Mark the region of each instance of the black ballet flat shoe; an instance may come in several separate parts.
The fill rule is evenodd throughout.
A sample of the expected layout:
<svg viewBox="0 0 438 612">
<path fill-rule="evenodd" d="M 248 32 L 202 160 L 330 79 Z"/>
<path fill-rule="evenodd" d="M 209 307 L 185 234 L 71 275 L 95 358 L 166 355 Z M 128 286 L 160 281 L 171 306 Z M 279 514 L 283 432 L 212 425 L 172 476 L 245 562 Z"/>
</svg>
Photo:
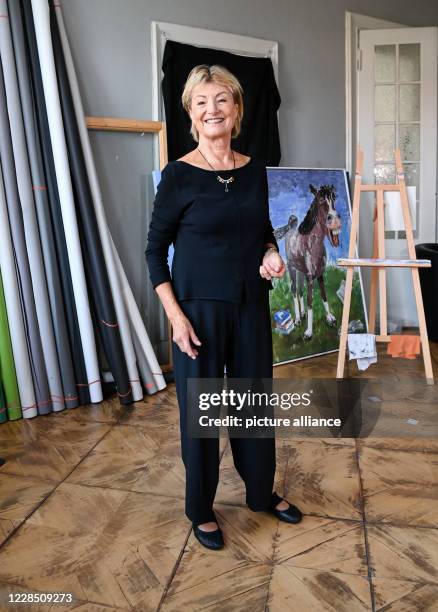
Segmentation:
<svg viewBox="0 0 438 612">
<path fill-rule="evenodd" d="M 204 531 L 194 524 L 193 525 L 193 531 L 195 536 L 202 545 L 211 550 L 219 550 L 223 548 L 224 542 L 222 532 L 220 528 L 210 532 Z"/>
<path fill-rule="evenodd" d="M 284 500 L 275 493 L 273 493 L 272 498 L 271 505 L 268 511 L 281 521 L 291 524 L 299 523 L 302 519 L 302 513 L 297 507 Z M 279 510 L 274 506 L 279 505 L 280 501 L 285 501 L 289 503 L 289 507 L 284 510 Z"/>
</svg>

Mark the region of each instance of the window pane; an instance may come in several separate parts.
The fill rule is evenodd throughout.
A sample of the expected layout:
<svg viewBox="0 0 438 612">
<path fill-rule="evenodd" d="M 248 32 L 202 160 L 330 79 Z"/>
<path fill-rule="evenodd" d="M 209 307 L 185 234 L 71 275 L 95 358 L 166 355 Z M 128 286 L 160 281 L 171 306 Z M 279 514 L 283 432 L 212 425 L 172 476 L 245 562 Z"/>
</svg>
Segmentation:
<svg viewBox="0 0 438 612">
<path fill-rule="evenodd" d="M 420 164 L 416 163 L 417 164 L 405 163 L 404 167 L 405 181 L 407 186 L 412 185 L 416 186 L 416 196 L 417 200 L 419 199 L 420 175 Z"/>
<path fill-rule="evenodd" d="M 415 43 L 413 44 L 400 44 L 399 49 L 399 81 L 420 81 L 420 43 Z"/>
<path fill-rule="evenodd" d="M 375 121 L 395 121 L 395 86 L 391 85 L 381 85 L 375 87 Z"/>
<path fill-rule="evenodd" d="M 402 160 L 415 161 L 420 161 L 420 126 L 417 124 L 410 125 L 406 124 L 399 124 L 399 147 L 401 152 Z"/>
<path fill-rule="evenodd" d="M 420 84 L 404 84 L 399 86 L 399 121 L 420 121 Z"/>
<path fill-rule="evenodd" d="M 377 45 L 375 48 L 375 82 L 395 82 L 395 65 L 396 67 L 395 58 L 395 45 Z"/>
<path fill-rule="evenodd" d="M 374 176 L 376 184 L 385 183 L 395 184 L 395 164 L 376 164 L 374 170 Z"/>
<path fill-rule="evenodd" d="M 394 158 L 395 140 L 395 124 L 389 125 L 376 125 L 374 131 L 375 161 L 390 161 Z"/>
</svg>

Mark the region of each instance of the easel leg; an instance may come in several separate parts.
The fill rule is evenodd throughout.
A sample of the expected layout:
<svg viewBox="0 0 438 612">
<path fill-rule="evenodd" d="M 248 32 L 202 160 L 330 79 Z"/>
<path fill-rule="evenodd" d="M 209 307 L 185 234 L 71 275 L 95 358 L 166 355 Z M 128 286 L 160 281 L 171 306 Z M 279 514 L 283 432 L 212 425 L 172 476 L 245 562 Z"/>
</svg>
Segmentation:
<svg viewBox="0 0 438 612">
<path fill-rule="evenodd" d="M 345 289 L 342 319 L 341 327 L 340 342 L 338 358 L 337 375 L 335 376 L 339 379 L 342 379 L 344 375 L 344 371 L 346 351 L 349 318 L 351 301 L 352 285 L 354 270 L 352 266 L 347 268 Z"/>
<path fill-rule="evenodd" d="M 380 334 L 386 336 L 387 334 L 387 309 L 386 286 L 386 271 L 384 267 L 378 268 L 379 286 L 380 333 Z M 385 258 L 384 218 L 384 205 L 383 192 L 378 190 L 377 195 L 377 218 L 378 248 L 378 256 L 381 260 Z"/>
<path fill-rule="evenodd" d="M 428 384 L 434 384 L 433 371 L 431 362 L 429 342 L 428 343 L 427 329 L 425 319 L 423 302 L 419 277 L 419 273 L 418 268 L 413 268 L 412 273 L 413 285 L 417 311 L 425 371 L 426 379 Z M 415 259 L 416 255 L 410 211 L 404 175 L 401 160 L 400 151 L 397 149 L 395 153 L 396 161 L 396 166 L 400 188 L 400 194 L 402 210 L 405 225 L 406 235 L 409 257 Z"/>
<path fill-rule="evenodd" d="M 433 385 L 434 383 L 433 371 L 432 366 L 425 318 L 418 268 L 412 268 L 412 275 L 417 312 L 419 323 L 420 336 L 427 384 Z"/>
<path fill-rule="evenodd" d="M 371 270 L 370 300 L 369 307 L 369 315 L 368 319 L 369 327 L 369 332 L 373 334 L 375 333 L 376 314 L 377 306 L 377 289 L 378 269 L 374 267 Z M 375 207 L 373 223 L 373 258 L 378 258 L 378 244 L 377 221 L 377 209 Z"/>
</svg>

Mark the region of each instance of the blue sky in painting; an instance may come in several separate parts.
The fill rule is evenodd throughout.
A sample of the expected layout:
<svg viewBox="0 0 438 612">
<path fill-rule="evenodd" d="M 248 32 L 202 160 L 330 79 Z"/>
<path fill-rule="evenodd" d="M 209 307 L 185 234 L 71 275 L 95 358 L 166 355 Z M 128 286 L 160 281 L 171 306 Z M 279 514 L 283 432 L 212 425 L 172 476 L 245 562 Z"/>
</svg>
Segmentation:
<svg viewBox="0 0 438 612">
<path fill-rule="evenodd" d="M 302 221 L 313 199 L 313 195 L 309 188 L 310 183 L 317 188 L 324 184 L 334 184 L 336 195 L 335 207 L 341 217 L 342 226 L 340 236 L 340 246 L 336 248 L 332 247 L 326 238 L 325 243 L 328 263 L 336 263 L 337 258 L 347 256 L 349 243 L 350 225 L 349 198 L 346 188 L 345 174 L 343 170 L 305 169 L 267 168 L 268 175 L 270 210 L 270 217 L 274 230 L 286 224 L 291 214 L 295 214 L 298 218 L 298 223 Z M 284 238 L 279 243 L 281 253 L 285 257 L 284 244 Z"/>
</svg>

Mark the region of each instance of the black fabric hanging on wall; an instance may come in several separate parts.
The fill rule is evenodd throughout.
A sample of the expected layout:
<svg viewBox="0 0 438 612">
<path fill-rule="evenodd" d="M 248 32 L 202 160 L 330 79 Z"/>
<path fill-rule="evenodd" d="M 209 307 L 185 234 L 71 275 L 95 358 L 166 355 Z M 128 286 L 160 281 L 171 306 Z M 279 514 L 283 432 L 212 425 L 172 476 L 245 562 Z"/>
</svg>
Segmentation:
<svg viewBox="0 0 438 612">
<path fill-rule="evenodd" d="M 218 50 L 196 47 L 167 40 L 164 52 L 162 67 L 164 73 L 162 88 L 166 116 L 169 160 L 174 160 L 194 149 L 196 145 L 190 134 L 190 119 L 182 107 L 181 98 L 183 87 L 190 71 L 195 66 L 201 64 L 218 64 L 224 66 L 237 77 L 243 87 L 244 105 L 244 112 L 241 135 L 233 141 L 233 148 L 242 153 L 262 159 L 269 166 L 278 166 L 281 158 L 277 113 L 281 100 L 276 83 L 272 63 L 269 58 L 258 58 L 241 56 Z"/>
</svg>

